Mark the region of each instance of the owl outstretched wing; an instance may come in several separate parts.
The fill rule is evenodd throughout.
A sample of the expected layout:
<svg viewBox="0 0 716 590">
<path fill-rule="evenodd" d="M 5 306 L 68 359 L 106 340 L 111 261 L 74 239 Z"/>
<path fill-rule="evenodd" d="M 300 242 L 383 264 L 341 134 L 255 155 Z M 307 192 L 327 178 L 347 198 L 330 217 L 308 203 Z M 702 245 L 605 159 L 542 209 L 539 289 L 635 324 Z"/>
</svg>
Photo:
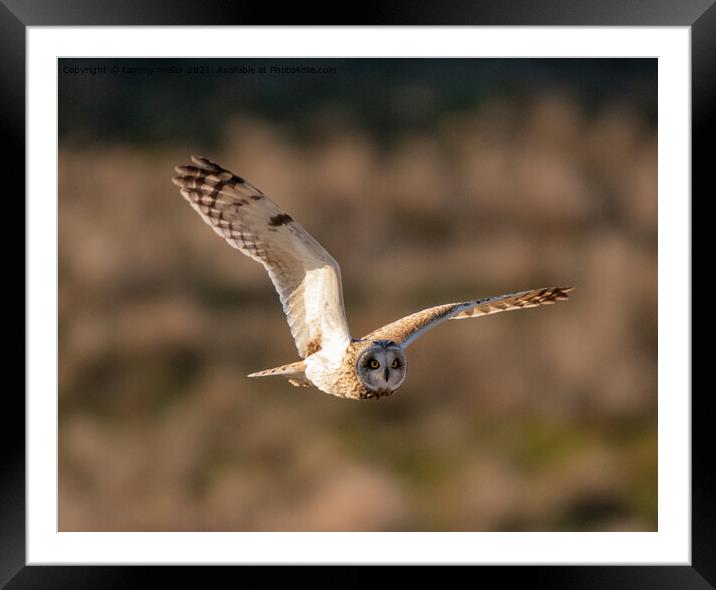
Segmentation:
<svg viewBox="0 0 716 590">
<path fill-rule="evenodd" d="M 350 340 L 343 300 L 340 267 L 330 254 L 301 226 L 258 189 L 219 165 L 204 158 L 192 156 L 193 165 L 176 166 L 177 175 L 172 180 L 192 207 L 211 228 L 232 246 L 263 265 L 278 293 L 300 356 L 304 358 L 330 345 L 346 343 Z"/>
<path fill-rule="evenodd" d="M 510 310 L 527 308 L 547 304 L 552 304 L 559 300 L 566 300 L 573 287 L 553 287 L 527 291 L 464 302 L 440 305 L 423 310 L 402 318 L 378 329 L 363 337 L 368 340 L 391 340 L 406 347 L 422 334 L 449 319 L 462 319 L 481 316 Z"/>
</svg>

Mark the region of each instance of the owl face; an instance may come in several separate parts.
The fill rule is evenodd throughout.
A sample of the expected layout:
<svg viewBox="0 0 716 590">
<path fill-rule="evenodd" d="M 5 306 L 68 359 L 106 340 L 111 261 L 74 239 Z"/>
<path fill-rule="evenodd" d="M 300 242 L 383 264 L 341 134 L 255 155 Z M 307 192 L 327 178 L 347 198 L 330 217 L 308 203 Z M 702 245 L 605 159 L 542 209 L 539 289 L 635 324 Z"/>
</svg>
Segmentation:
<svg viewBox="0 0 716 590">
<path fill-rule="evenodd" d="M 397 343 L 387 340 L 379 340 L 374 342 L 361 353 L 356 364 L 356 371 L 360 380 L 367 390 L 378 397 L 392 393 L 399 388 L 405 378 L 407 368 L 406 359 L 403 349 Z"/>
</svg>

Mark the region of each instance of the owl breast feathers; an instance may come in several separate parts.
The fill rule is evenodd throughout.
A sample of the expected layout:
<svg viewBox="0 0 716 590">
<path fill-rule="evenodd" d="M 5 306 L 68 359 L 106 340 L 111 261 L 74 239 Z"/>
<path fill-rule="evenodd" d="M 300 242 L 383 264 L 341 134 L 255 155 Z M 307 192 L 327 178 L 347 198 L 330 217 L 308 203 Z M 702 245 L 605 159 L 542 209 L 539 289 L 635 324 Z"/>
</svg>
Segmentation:
<svg viewBox="0 0 716 590">
<path fill-rule="evenodd" d="M 471 318 L 510 310 L 534 307 L 567 299 L 572 287 L 543 288 L 463 302 L 443 304 L 416 312 L 377 329 L 360 339 L 350 337 L 344 306 L 340 269 L 334 258 L 296 221 L 256 187 L 213 162 L 201 157 L 192 156 L 192 165 L 177 166 L 173 181 L 189 204 L 212 229 L 232 246 L 264 266 L 278 294 L 301 360 L 249 375 L 249 377 L 284 376 L 294 385 L 312 385 L 326 393 L 349 399 L 377 399 L 392 394 L 404 381 L 407 369 L 405 350 L 416 338 L 446 320 Z"/>
</svg>

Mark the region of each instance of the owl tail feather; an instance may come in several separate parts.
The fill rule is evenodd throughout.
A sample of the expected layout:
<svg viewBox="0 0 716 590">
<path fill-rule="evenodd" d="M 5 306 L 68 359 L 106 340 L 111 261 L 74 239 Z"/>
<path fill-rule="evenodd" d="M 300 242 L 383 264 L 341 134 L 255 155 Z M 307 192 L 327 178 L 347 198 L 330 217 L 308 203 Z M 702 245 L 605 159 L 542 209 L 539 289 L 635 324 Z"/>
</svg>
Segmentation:
<svg viewBox="0 0 716 590">
<path fill-rule="evenodd" d="M 248 377 L 260 377 L 275 376 L 294 377 L 303 378 L 306 366 L 304 361 L 299 361 L 291 363 L 282 366 L 253 373 L 248 375 Z"/>
</svg>

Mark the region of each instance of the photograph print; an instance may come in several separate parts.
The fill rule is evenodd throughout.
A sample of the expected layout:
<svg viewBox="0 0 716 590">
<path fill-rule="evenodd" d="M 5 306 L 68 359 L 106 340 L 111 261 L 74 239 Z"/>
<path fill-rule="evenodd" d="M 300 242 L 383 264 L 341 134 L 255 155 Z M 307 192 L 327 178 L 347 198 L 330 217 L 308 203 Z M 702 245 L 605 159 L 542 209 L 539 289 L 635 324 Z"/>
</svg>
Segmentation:
<svg viewBox="0 0 716 590">
<path fill-rule="evenodd" d="M 657 59 L 87 59 L 58 59 L 59 187 L 59 531 L 657 531 Z"/>
</svg>

